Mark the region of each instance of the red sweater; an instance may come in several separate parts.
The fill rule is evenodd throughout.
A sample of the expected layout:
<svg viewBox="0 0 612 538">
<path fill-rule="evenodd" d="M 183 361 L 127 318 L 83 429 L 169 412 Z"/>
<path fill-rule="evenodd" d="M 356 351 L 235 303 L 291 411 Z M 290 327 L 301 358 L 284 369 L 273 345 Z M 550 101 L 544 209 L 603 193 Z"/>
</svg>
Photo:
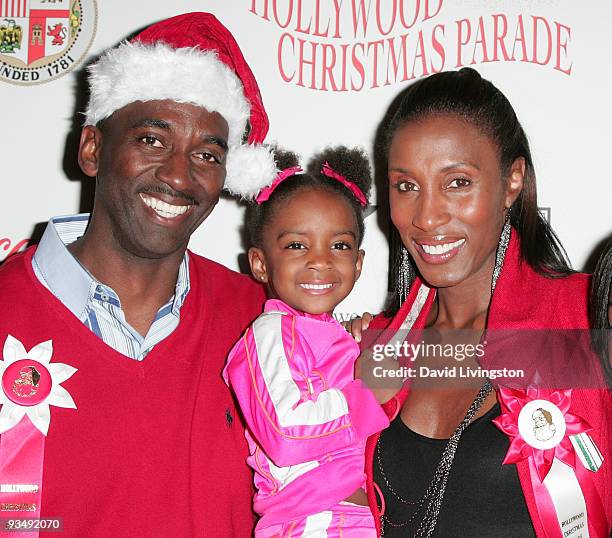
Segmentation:
<svg viewBox="0 0 612 538">
<path fill-rule="evenodd" d="M 175 332 L 154 347 L 142 363 L 129 359 L 108 347 L 63 306 L 37 279 L 31 267 L 34 248 L 12 258 L 0 268 L 0 347 L 9 333 L 22 342 L 27 350 L 46 340 L 53 340 L 53 362 L 65 362 L 79 370 L 63 384 L 78 405 L 76 410 L 51 406 L 50 430 L 46 439 L 41 517 L 61 517 L 67 536 L 160 536 L 250 537 L 254 521 L 252 510 L 252 478 L 245 461 L 248 454 L 242 428 L 230 393 L 221 377 L 226 355 L 244 330 L 261 311 L 265 296 L 261 287 L 247 278 L 190 252 L 190 291 L 181 310 L 181 321 Z"/>
</svg>

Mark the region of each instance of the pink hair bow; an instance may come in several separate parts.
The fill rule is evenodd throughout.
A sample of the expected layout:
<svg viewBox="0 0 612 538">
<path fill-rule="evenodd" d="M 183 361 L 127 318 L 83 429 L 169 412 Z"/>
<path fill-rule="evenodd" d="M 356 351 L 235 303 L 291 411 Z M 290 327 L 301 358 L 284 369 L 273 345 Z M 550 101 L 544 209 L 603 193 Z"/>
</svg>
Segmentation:
<svg viewBox="0 0 612 538">
<path fill-rule="evenodd" d="M 255 198 L 255 202 L 259 205 L 268 200 L 276 188 L 287 178 L 297 174 L 303 172 L 303 169 L 299 166 L 294 166 L 282 170 L 277 174 L 273 182 L 268 186 L 263 188 Z"/>
<path fill-rule="evenodd" d="M 323 165 L 321 172 L 326 176 L 336 180 L 348 188 L 353 194 L 360 204 L 364 207 L 367 205 L 367 200 L 364 194 L 358 186 L 354 183 L 350 181 L 344 176 L 335 171 L 329 164 L 327 161 Z"/>
</svg>

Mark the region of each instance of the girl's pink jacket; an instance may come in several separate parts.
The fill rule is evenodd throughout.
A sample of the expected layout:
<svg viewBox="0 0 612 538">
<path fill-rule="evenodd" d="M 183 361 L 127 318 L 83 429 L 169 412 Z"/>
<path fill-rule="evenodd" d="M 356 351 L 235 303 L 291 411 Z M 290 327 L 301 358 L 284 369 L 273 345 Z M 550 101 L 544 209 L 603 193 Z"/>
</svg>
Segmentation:
<svg viewBox="0 0 612 538">
<path fill-rule="evenodd" d="M 279 300 L 267 300 L 264 311 L 231 350 L 223 376 L 235 393 L 248 426 L 246 434 L 251 454 L 247 461 L 254 470 L 257 490 L 254 501 L 254 510 L 262 516 L 258 528 L 295 519 L 328 509 L 347 498 L 364 484 L 364 446 L 368 436 L 387 427 L 388 418 L 368 388 L 359 380 L 353 379 L 354 363 L 359 354 L 359 347 L 345 329 L 328 314 L 314 315 L 299 312 Z"/>
</svg>

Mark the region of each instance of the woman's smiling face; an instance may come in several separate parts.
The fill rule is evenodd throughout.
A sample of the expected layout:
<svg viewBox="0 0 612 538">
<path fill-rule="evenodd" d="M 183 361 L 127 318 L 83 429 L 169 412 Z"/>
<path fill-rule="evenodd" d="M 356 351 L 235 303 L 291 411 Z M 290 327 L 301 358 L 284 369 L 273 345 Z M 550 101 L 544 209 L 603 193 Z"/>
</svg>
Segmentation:
<svg viewBox="0 0 612 538">
<path fill-rule="evenodd" d="M 472 124 L 455 115 L 436 114 L 404 124 L 395 131 L 389 148 L 388 163 L 391 215 L 392 220 L 425 281 L 434 288 L 449 287 L 481 279 L 490 283 L 498 241 L 507 211 L 522 189 L 524 172 L 524 159 L 516 159 L 505 179 L 501 168 L 498 149 L 491 139 Z"/>
</svg>

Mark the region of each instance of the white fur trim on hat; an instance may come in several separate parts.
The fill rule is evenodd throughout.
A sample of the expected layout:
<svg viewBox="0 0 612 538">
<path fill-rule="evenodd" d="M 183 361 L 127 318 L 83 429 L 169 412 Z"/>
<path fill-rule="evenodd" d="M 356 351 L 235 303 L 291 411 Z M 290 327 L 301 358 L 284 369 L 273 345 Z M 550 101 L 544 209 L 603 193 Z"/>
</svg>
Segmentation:
<svg viewBox="0 0 612 538">
<path fill-rule="evenodd" d="M 226 165 L 227 174 L 224 188 L 232 194 L 240 196 L 245 199 L 253 199 L 262 188 L 270 184 L 278 173 L 272 150 L 262 145 L 242 145 L 232 150 L 228 153 Z"/>
<path fill-rule="evenodd" d="M 179 102 L 189 103 L 201 106 L 211 112 L 218 112 L 229 125 L 229 149 L 240 145 L 250 112 L 250 107 L 245 97 L 242 85 L 236 74 L 218 58 L 214 51 L 203 51 L 197 48 L 173 48 L 162 42 L 150 46 L 137 42 L 125 42 L 117 47 L 109 50 L 94 64 L 89 67 L 90 99 L 86 115 L 85 125 L 95 125 L 100 121 L 107 118 L 115 111 L 133 102 L 170 99 Z"/>
</svg>

